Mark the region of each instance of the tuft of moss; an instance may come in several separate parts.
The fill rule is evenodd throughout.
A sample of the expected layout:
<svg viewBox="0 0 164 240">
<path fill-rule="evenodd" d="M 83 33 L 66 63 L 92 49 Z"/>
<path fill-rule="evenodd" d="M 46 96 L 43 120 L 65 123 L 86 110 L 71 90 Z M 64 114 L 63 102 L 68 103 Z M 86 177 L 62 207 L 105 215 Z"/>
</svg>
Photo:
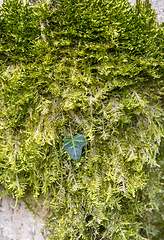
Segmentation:
<svg viewBox="0 0 164 240">
<path fill-rule="evenodd" d="M 160 172 L 157 155 L 163 134 L 162 118 L 163 114 L 163 45 L 163 26 L 159 27 L 155 22 L 156 15 L 149 4 L 139 3 L 132 8 L 126 0 L 62 0 L 49 3 L 42 1 L 34 5 L 26 4 L 19 0 L 4 0 L 0 15 L 0 62 L 1 66 L 0 85 L 0 183 L 18 199 L 22 198 L 30 188 L 36 202 L 40 194 L 44 195 L 46 204 L 50 211 L 47 221 L 47 239 L 63 240 L 74 239 L 86 240 L 95 239 L 151 239 L 157 231 L 152 232 L 149 225 L 156 207 L 156 200 L 150 190 L 153 183 L 159 182 L 155 173 L 151 183 L 151 172 L 155 170 Z M 69 129 L 69 122 L 71 118 L 73 134 L 83 134 L 86 140 L 86 144 L 79 163 L 74 163 L 63 147 L 63 140 L 65 136 L 70 136 Z M 154 185 L 154 194 L 159 194 L 159 187 Z"/>
</svg>

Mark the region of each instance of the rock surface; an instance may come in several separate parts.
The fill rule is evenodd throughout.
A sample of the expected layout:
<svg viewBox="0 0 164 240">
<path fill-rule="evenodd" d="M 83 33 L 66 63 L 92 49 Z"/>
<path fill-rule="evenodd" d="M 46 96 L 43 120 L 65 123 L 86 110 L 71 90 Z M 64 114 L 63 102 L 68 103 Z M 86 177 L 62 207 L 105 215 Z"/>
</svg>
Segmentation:
<svg viewBox="0 0 164 240">
<path fill-rule="evenodd" d="M 15 207 L 16 201 L 11 195 L 4 195 L 0 201 L 0 240 L 45 240 L 45 239 L 42 233 L 42 229 L 44 225 L 44 217 L 46 217 L 47 211 L 47 210 L 43 205 L 43 198 L 39 199 L 40 206 L 37 205 L 34 201 L 35 200 L 31 200 L 30 195 L 25 200 L 30 203 L 30 205 L 35 212 L 35 213 L 27 207 L 27 205 L 23 202 L 25 201 L 19 201 Z M 0 186 L 0 193 L 2 190 L 2 186 Z"/>
<path fill-rule="evenodd" d="M 157 20 L 159 23 L 160 25 L 163 21 L 164 23 L 164 0 L 149 0 L 149 1 L 152 5 L 152 9 L 154 9 L 156 11 L 157 15 Z M 130 1 L 133 6 L 136 2 L 136 0 L 129 0 L 129 3 Z"/>
<path fill-rule="evenodd" d="M 42 229 L 44 225 L 44 219 L 46 216 L 47 212 L 46 208 L 42 205 L 43 201 L 42 197 L 39 199 L 40 205 L 39 207 L 34 201 L 30 199 L 30 196 L 28 196 L 28 202 L 30 201 L 33 207 L 36 214 L 29 210 L 26 205 L 23 201 L 19 201 L 16 207 L 15 204 L 15 199 L 13 199 L 11 195 L 4 195 L 0 201 L 0 240 L 45 240 L 44 236 L 42 234 Z M 152 8 L 156 10 L 157 16 L 157 21 L 161 24 L 164 20 L 164 0 L 149 0 L 152 4 Z M 133 5 L 136 1 L 137 0 L 129 0 L 132 4 Z M 0 0 L 0 7 L 3 1 L 4 0 Z M 0 187 L 0 192 L 2 189 L 2 187 Z"/>
</svg>

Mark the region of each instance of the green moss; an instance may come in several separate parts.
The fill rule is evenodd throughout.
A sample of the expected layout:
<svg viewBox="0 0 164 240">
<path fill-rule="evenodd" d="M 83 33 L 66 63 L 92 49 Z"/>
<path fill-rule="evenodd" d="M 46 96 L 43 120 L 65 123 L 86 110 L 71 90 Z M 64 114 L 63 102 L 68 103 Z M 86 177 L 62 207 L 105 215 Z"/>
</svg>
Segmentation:
<svg viewBox="0 0 164 240">
<path fill-rule="evenodd" d="M 41 192 L 44 196 L 47 206 L 51 209 L 47 224 L 49 234 L 48 239 L 62 240 L 73 239 L 95 239 L 99 236 L 103 239 L 150 239 L 154 233 L 147 227 L 154 208 L 149 209 L 148 204 L 153 199 L 145 194 L 144 189 L 148 188 L 148 183 L 152 169 L 158 169 L 158 163 L 156 159 L 163 133 L 162 118 L 163 58 L 162 51 L 163 28 L 158 26 L 155 21 L 155 13 L 149 6 L 142 3 L 132 8 L 127 1 L 84 0 L 80 1 L 66 0 L 54 1 L 50 5 L 43 1 L 33 6 L 25 5 L 20 1 L 4 1 L 1 11 L 0 23 L 2 27 L 0 31 L 1 76 L 0 89 L 0 182 L 15 196 L 19 199 L 23 197 L 29 187 L 36 201 Z M 63 140 L 65 136 L 69 137 L 69 119 L 73 119 L 72 128 L 74 135 L 83 134 L 87 140 L 79 163 L 74 163 L 67 152 L 63 148 Z"/>
</svg>

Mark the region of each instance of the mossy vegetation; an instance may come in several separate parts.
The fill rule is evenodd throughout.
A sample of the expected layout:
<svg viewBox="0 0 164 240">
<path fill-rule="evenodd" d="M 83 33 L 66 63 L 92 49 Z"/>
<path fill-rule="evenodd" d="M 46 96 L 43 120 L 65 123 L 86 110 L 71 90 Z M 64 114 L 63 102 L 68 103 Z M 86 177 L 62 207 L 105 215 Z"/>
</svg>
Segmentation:
<svg viewBox="0 0 164 240">
<path fill-rule="evenodd" d="M 156 16 L 149 4 L 139 3 L 132 8 L 126 0 L 64 0 L 47 2 L 43 1 L 33 5 L 17 0 L 4 0 L 0 15 L 0 62 L 1 66 L 0 85 L 0 182 L 18 199 L 22 198 L 29 188 L 36 200 L 41 193 L 45 196 L 45 204 L 51 209 L 47 221 L 47 239 L 63 240 L 76 239 L 84 240 L 99 239 L 121 240 L 126 239 L 138 240 L 143 239 L 155 239 L 159 232 L 156 226 L 157 214 L 162 223 L 162 216 L 158 210 L 162 205 L 162 168 L 161 161 L 156 157 L 159 152 L 163 130 L 162 120 L 163 114 L 163 83 L 164 71 L 163 26 L 158 26 L 155 20 Z M 83 134 L 86 140 L 80 161 L 75 163 L 63 147 L 64 137 L 70 137 L 69 125 L 71 119 L 73 135 Z"/>
</svg>

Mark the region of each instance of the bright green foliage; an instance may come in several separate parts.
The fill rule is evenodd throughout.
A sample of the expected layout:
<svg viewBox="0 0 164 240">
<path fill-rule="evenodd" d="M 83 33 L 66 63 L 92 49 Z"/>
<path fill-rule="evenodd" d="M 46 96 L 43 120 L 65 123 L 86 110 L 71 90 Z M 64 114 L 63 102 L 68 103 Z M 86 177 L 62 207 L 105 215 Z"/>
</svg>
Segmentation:
<svg viewBox="0 0 164 240">
<path fill-rule="evenodd" d="M 82 149 L 85 145 L 85 139 L 83 135 L 82 134 L 78 134 L 80 135 L 77 135 L 72 139 L 68 137 L 65 137 L 64 140 L 64 144 L 63 146 L 66 151 L 68 151 L 68 152 L 73 160 L 76 162 L 80 162 L 79 161 L 81 157 L 82 151 Z"/>
<path fill-rule="evenodd" d="M 154 12 L 149 5 L 140 4 L 132 9 L 126 0 L 68 0 L 52 1 L 53 4 L 41 2 L 33 6 L 25 5 L 19 0 L 5 0 L 0 15 L 0 62 L 1 66 L 0 85 L 0 182 L 17 198 L 23 197 L 29 187 L 36 201 L 39 194 L 44 194 L 45 202 L 50 209 L 50 213 L 47 223 L 49 239 L 62 240 L 76 239 L 89 240 L 98 238 L 115 240 L 130 239 L 134 240 L 151 239 L 154 233 L 148 227 L 155 205 L 153 197 L 149 195 L 149 175 L 154 168 L 158 173 L 158 166 L 156 158 L 163 133 L 162 121 L 162 105 L 164 68 L 163 45 L 164 37 L 163 28 L 156 25 Z M 69 136 L 69 119 L 74 119 L 73 131 L 75 135 L 82 134 L 86 140 L 85 147 L 80 162 L 74 163 L 63 147 L 63 140 L 65 136 Z M 159 188 L 155 187 L 154 194 L 158 193 Z"/>
</svg>

